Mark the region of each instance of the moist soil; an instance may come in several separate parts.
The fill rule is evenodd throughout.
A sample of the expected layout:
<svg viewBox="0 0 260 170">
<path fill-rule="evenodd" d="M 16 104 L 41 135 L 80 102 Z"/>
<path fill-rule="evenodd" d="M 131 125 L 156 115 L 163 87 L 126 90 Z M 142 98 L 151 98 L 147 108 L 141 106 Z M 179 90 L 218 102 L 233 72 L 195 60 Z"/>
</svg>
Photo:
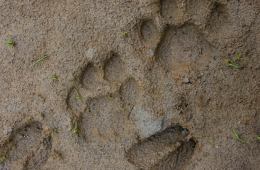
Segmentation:
<svg viewBox="0 0 260 170">
<path fill-rule="evenodd" d="M 260 16 L 260 0 L 254 0 L 69 0 L 65 1 L 59 0 L 0 0 L 0 170 L 139 170 L 258 170 L 260 166 Z"/>
</svg>

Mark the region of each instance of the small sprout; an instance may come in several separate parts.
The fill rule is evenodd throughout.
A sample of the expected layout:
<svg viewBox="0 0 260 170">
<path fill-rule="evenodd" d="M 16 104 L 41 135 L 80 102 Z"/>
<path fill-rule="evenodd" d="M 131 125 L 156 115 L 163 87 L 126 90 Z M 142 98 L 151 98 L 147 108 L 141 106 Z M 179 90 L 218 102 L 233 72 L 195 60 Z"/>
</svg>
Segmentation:
<svg viewBox="0 0 260 170">
<path fill-rule="evenodd" d="M 54 81 L 58 81 L 59 80 L 59 76 L 56 74 L 54 74 L 49 78 Z"/>
<path fill-rule="evenodd" d="M 74 90 L 76 91 L 76 97 L 75 95 L 76 100 L 83 102 L 83 98 L 78 89 Z"/>
<path fill-rule="evenodd" d="M 73 118 L 71 122 L 71 129 L 70 129 L 73 134 L 79 135 L 81 130 L 80 129 L 80 124 L 78 119 L 77 118 Z"/>
<path fill-rule="evenodd" d="M 0 155 L 0 164 L 3 164 L 6 160 L 6 156 L 4 155 Z"/>
<path fill-rule="evenodd" d="M 259 142 L 260 140 L 260 135 L 256 137 Z"/>
<path fill-rule="evenodd" d="M 229 60 L 227 64 L 228 66 L 229 67 L 235 69 L 240 69 L 241 68 L 240 64 L 236 63 L 233 62 Z"/>
<path fill-rule="evenodd" d="M 33 66 L 34 66 L 38 65 L 42 63 L 47 59 L 49 58 L 46 54 L 42 56 L 33 62 Z"/>
<path fill-rule="evenodd" d="M 234 59 L 234 61 L 240 61 L 241 59 L 241 54 L 239 53 L 237 53 Z"/>
<path fill-rule="evenodd" d="M 226 62 L 228 67 L 235 69 L 241 69 L 242 68 L 240 64 L 241 56 L 241 54 L 239 53 L 237 53 L 236 56 L 231 59 L 228 59 Z"/>
<path fill-rule="evenodd" d="M 6 45 L 11 48 L 15 46 L 16 43 L 15 42 L 13 39 L 10 38 L 6 40 Z"/>
<path fill-rule="evenodd" d="M 129 32 L 122 32 L 122 36 L 126 38 L 127 38 L 129 34 L 127 33 Z"/>
<path fill-rule="evenodd" d="M 232 131 L 233 138 L 238 141 L 242 143 L 246 143 L 246 141 L 242 139 L 240 134 L 234 129 Z"/>
</svg>

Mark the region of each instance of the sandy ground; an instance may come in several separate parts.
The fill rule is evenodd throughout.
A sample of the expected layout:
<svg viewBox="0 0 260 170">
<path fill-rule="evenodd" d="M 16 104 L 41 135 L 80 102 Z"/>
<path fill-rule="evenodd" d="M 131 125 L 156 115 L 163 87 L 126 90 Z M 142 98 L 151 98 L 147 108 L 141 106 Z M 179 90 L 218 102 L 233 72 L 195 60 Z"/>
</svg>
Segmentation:
<svg viewBox="0 0 260 170">
<path fill-rule="evenodd" d="M 260 0 L 254 0 L 44 0 L 0 0 L 0 170 L 138 170 L 258 170 L 260 166 L 260 34 Z"/>
</svg>

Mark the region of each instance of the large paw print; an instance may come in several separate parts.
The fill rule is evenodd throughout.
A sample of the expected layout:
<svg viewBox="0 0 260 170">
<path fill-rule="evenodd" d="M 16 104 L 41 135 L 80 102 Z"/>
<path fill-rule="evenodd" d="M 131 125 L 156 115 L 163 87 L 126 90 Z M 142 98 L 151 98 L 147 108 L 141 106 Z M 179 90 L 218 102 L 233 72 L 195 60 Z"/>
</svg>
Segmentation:
<svg viewBox="0 0 260 170">
<path fill-rule="evenodd" d="M 0 169 L 29 169 L 27 170 L 39 169 L 45 164 L 49 157 L 51 151 L 52 145 L 52 140 L 51 136 L 44 133 L 41 122 L 31 121 L 21 126 L 14 128 L 9 138 L 3 144 L 0 148 L 0 156 L 4 161 L 2 165 L 0 163 Z"/>
<path fill-rule="evenodd" d="M 168 0 L 160 0 L 161 12 L 147 19 L 142 19 L 135 24 L 126 32 L 130 32 L 129 38 L 125 42 L 132 44 L 137 56 L 143 58 L 143 65 L 144 65 L 142 82 L 145 82 L 142 89 L 141 103 L 136 104 L 131 111 L 131 120 L 133 120 L 138 130 L 141 141 L 131 147 L 126 154 L 129 161 L 141 169 L 183 169 L 189 162 L 193 153 L 196 142 L 190 138 L 187 140 L 185 135 L 178 139 L 178 135 L 182 130 L 172 124 L 183 122 L 180 115 L 185 112 L 189 104 L 185 97 L 179 95 L 179 91 L 185 91 L 185 84 L 190 84 L 194 73 L 204 70 L 217 57 L 221 55 L 220 51 L 213 46 L 205 37 L 198 23 L 200 16 L 192 18 L 187 14 L 193 15 L 195 11 L 188 5 L 192 2 Z M 171 140 L 170 148 L 166 139 Z M 200 22 L 206 21 L 206 18 Z M 210 6 L 210 3 L 205 6 Z"/>
<path fill-rule="evenodd" d="M 131 27 L 127 26 L 125 32 L 129 32 L 129 38 L 125 41 L 134 47 L 136 56 L 141 57 L 143 61 L 142 65 L 144 65 L 142 82 L 144 82 L 145 86 L 142 93 L 142 104 L 135 106 L 132 114 L 135 118 L 140 126 L 141 131 L 143 137 L 147 137 L 164 128 L 170 124 L 172 118 L 177 111 L 179 100 L 177 97 L 179 89 L 182 88 L 179 84 L 185 83 L 189 84 L 192 80 L 192 74 L 193 74 L 207 68 L 208 65 L 217 57 L 221 55 L 220 51 L 208 42 L 201 29 L 196 23 L 197 19 L 189 19 L 189 16 L 177 15 L 182 17 L 179 20 L 184 22 L 177 22 L 176 16 L 175 12 L 182 11 L 189 11 L 191 16 L 194 12 L 190 6 L 192 5 L 190 1 L 160 0 L 161 11 L 153 17 L 139 20 Z M 149 116 L 150 118 L 157 121 L 147 121 Z M 210 6 L 212 3 L 206 3 L 205 6 Z M 146 126 L 148 131 L 144 130 Z"/>
<path fill-rule="evenodd" d="M 67 104 L 71 113 L 81 121 L 81 132 L 89 142 L 102 144 L 115 143 L 118 149 L 127 141 L 131 141 L 137 134 L 139 141 L 128 149 L 125 154 L 129 162 L 142 169 L 182 169 L 189 163 L 195 149 L 196 142 L 188 134 L 188 130 L 179 125 L 193 127 L 186 120 L 192 119 L 184 113 L 190 108 L 188 98 L 179 92 L 189 93 L 188 86 L 197 79 L 194 73 L 199 73 L 204 70 L 222 54 L 216 42 L 221 40 L 220 35 L 235 35 L 227 33 L 225 27 L 234 29 L 234 25 L 230 27 L 228 20 L 233 18 L 227 3 L 205 0 L 151 0 L 151 4 L 146 0 L 144 4 L 151 8 L 151 16 L 142 18 L 127 25 L 123 32 L 127 33 L 124 39 L 126 44 L 130 46 L 126 53 L 127 57 L 119 55 L 115 52 L 111 52 L 99 63 L 89 62 L 80 73 L 78 79 L 68 95 Z M 130 61 L 134 61 L 134 69 L 129 65 Z M 118 154 L 123 155 L 119 149 Z M 196 115 L 195 109 L 192 114 Z M 111 151 L 115 152 L 111 146 Z"/>
</svg>

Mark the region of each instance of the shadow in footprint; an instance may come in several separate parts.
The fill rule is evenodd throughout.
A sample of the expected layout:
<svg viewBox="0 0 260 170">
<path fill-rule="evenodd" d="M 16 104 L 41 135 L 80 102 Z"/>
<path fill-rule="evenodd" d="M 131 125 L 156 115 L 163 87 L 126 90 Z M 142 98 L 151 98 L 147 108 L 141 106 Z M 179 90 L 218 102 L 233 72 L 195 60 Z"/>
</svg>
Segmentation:
<svg viewBox="0 0 260 170">
<path fill-rule="evenodd" d="M 159 36 L 159 32 L 156 26 L 152 20 L 144 20 L 141 24 L 140 33 L 141 31 L 141 36 L 145 43 L 146 43 L 151 46 L 153 46 L 157 45 L 156 40 L 157 42 L 160 37 Z"/>
</svg>

